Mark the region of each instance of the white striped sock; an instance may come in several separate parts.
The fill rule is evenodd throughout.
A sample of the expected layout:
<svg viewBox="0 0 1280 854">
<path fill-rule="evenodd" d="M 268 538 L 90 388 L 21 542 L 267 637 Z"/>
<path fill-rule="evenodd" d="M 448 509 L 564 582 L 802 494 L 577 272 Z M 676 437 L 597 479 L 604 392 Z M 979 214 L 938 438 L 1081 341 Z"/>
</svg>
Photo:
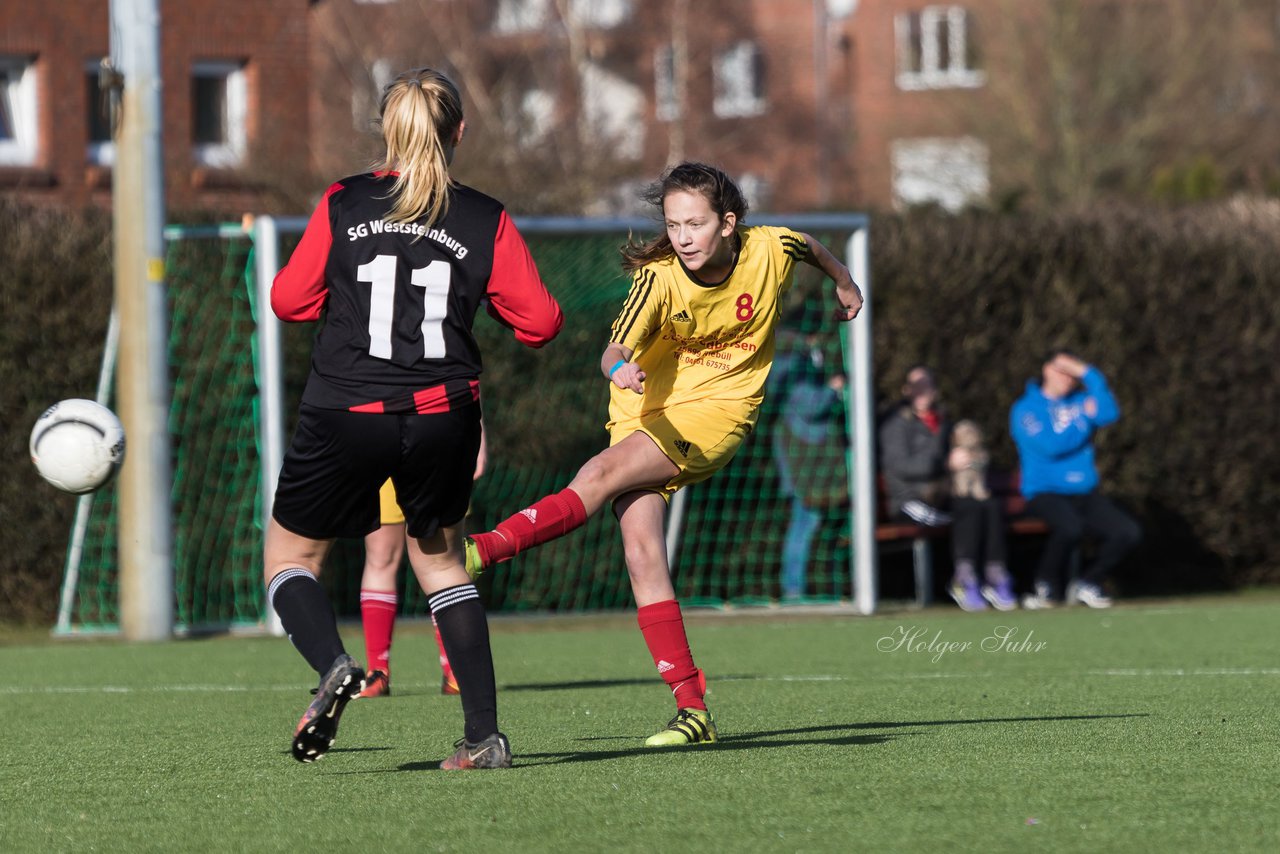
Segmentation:
<svg viewBox="0 0 1280 854">
<path fill-rule="evenodd" d="M 465 584 L 439 591 L 429 597 L 429 605 L 433 615 L 441 611 L 465 601 L 480 598 L 474 584 Z"/>
<path fill-rule="evenodd" d="M 318 583 L 318 579 L 309 571 L 300 567 L 294 567 L 283 571 L 277 574 L 271 581 L 268 587 L 268 598 L 274 609 L 274 597 L 278 589 L 285 583 L 294 578 L 308 578 Z"/>
</svg>

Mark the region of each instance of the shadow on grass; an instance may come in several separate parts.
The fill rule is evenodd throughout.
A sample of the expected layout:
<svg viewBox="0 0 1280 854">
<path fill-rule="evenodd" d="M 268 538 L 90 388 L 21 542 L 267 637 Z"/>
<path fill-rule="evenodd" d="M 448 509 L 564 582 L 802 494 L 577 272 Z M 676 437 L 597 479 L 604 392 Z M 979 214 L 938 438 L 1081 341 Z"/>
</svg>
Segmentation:
<svg viewBox="0 0 1280 854">
<path fill-rule="evenodd" d="M 1040 716 L 888 722 L 879 721 L 724 734 L 716 742 L 694 748 L 699 754 L 748 750 L 781 749 L 819 745 L 847 747 L 881 744 L 897 738 L 898 734 L 855 734 L 859 731 L 871 729 L 901 729 L 944 726 L 989 725 L 1016 723 L 1052 723 L 1113 720 L 1148 717 L 1150 713 L 1121 713 L 1115 714 Z M 652 748 L 637 746 L 624 749 L 552 752 L 546 753 L 516 753 L 516 767 L 522 767 L 616 760 L 690 751 L 689 747 Z M 439 770 L 437 761 L 404 763 L 397 768 L 376 772 L 343 772 L 348 773 L 386 773 L 391 771 L 410 772 Z M 625 741 L 635 743 L 641 738 L 633 735 L 581 737 L 578 742 Z M 827 737 L 812 737 L 828 733 L 852 733 Z M 362 750 L 377 750 L 386 748 L 365 748 Z"/>
<path fill-rule="evenodd" d="M 1034 716 L 994 718 L 937 720 L 931 721 L 901 721 L 895 722 L 879 721 L 750 732 L 743 732 L 721 735 L 716 745 L 741 741 L 756 743 L 761 739 L 848 730 L 889 729 L 962 725 L 1018 723 L 1029 722 L 1059 722 L 1116 719 L 1147 717 L 1149 713 L 1121 713 L 1119 714 L 1090 715 Z M 628 735 L 581 737 L 581 742 L 636 740 L 635 736 Z M 832 743 L 819 739 L 811 742 L 784 742 L 789 745 L 804 743 Z M 767 742 L 767 744 L 778 744 L 783 742 Z M 646 752 L 652 752 L 651 748 L 646 748 Z"/>
<path fill-rule="evenodd" d="M 499 686 L 499 691 L 547 691 L 568 690 L 586 688 L 606 688 L 628 686 L 650 686 L 661 683 L 659 679 L 651 678 L 636 678 L 638 679 L 586 680 L 534 683 L 512 684 Z"/>
<path fill-rule="evenodd" d="M 582 680 L 532 683 L 508 684 L 499 686 L 499 691 L 548 691 L 569 690 L 585 688 L 605 688 L 629 686 L 652 686 L 660 683 L 660 679 L 651 677 L 647 678 Z M 753 681 L 761 678 L 757 675 L 717 675 L 709 681 L 713 684 L 722 681 Z"/>
<path fill-rule="evenodd" d="M 878 744 L 889 740 L 895 736 L 887 735 L 851 735 L 829 738 L 810 738 L 791 740 L 779 740 L 757 741 L 742 735 L 722 738 L 717 742 L 693 748 L 699 753 L 785 748 L 810 745 L 851 746 Z M 548 753 L 515 753 L 515 767 L 525 767 L 636 758 L 665 754 L 688 752 L 691 748 L 678 746 L 661 748 L 640 747 L 612 750 L 572 751 Z M 422 771 L 439 770 L 437 762 L 412 762 L 399 765 L 398 771 Z M 637 737 L 624 737 L 629 741 L 639 741 Z M 848 729 L 839 726 L 829 728 L 835 730 Z"/>
</svg>

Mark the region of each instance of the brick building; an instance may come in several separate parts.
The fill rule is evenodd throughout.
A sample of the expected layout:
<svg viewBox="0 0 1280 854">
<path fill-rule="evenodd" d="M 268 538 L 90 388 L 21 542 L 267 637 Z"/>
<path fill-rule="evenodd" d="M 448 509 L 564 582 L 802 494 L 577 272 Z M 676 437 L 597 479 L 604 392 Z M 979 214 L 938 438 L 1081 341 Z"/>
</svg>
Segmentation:
<svg viewBox="0 0 1280 854">
<path fill-rule="evenodd" d="M 310 171 L 305 154 L 299 163 L 299 141 L 308 137 L 307 95 L 310 0 L 160 0 L 163 101 L 163 139 L 167 203 L 170 211 L 251 209 L 260 205 L 263 177 L 278 171 Z M 97 69 L 109 52 L 109 0 L 41 0 L 36 11 L 28 0 L 0 0 L 0 191 L 34 201 L 74 205 L 108 203 L 113 152 L 108 125 L 99 108 Z"/>
<path fill-rule="evenodd" d="M 1068 131 L 1083 134 L 1094 162 L 1039 194 L 1047 200 L 1111 180 L 1106 154 L 1134 145 L 1122 121 L 1130 102 L 1106 104 L 1090 90 L 1058 108 L 1035 101 L 1045 90 L 1045 3 L 1031 0 L 362 0 L 160 0 L 167 194 L 170 210 L 302 210 L 333 177 L 362 170 L 379 151 L 372 125 L 380 89 L 399 69 L 427 63 L 450 72 L 463 88 L 470 132 L 456 166 L 459 177 L 502 197 L 517 211 L 609 214 L 635 208 L 635 185 L 652 179 L 670 162 L 691 158 L 715 162 L 740 178 L 756 210 L 868 209 L 932 201 L 954 208 L 1012 188 L 1029 188 L 1074 155 L 1054 148 L 1062 114 L 1097 122 Z M 0 0 L 0 191 L 30 199 L 77 205 L 107 201 L 112 153 L 107 126 L 97 112 L 96 67 L 108 49 L 108 0 L 43 0 L 34 14 L 29 0 Z M 1264 57 L 1210 92 L 1159 91 L 1153 100 L 1198 106 L 1182 126 L 1174 116 L 1142 116 L 1147 156 L 1177 165 L 1178 148 L 1249 152 L 1260 164 L 1273 154 L 1270 109 L 1277 29 L 1270 0 L 1244 0 L 1257 14 L 1243 25 L 1246 46 L 1222 24 L 1218 54 Z M 1131 26 L 1116 42 L 1121 52 L 1145 33 L 1159 75 L 1160 21 L 1150 11 L 1180 5 L 1195 14 L 1195 0 L 1084 0 L 1102 25 Z M 1195 82 L 1213 75 L 1184 71 L 1167 77 Z M 1170 63 L 1193 50 L 1170 43 Z M 1202 43 L 1210 30 L 1183 27 Z"/>
</svg>

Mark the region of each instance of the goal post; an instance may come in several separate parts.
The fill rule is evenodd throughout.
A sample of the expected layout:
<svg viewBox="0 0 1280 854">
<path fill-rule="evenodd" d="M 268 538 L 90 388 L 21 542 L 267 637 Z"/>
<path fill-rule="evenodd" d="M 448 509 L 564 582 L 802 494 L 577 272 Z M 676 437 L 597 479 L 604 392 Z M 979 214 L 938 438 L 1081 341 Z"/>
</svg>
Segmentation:
<svg viewBox="0 0 1280 854">
<path fill-rule="evenodd" d="M 175 629 L 180 633 L 238 628 L 277 631 L 261 579 L 262 539 L 281 461 L 308 368 L 314 324 L 280 324 L 269 309 L 269 286 L 306 227 L 306 218 L 259 216 L 243 223 L 166 229 L 171 318 L 172 405 Z M 630 280 L 621 272 L 617 249 L 629 236 L 653 231 L 650 219 L 515 218 L 545 281 L 564 309 L 566 327 L 552 345 L 532 353 L 482 312 L 475 328 L 485 358 L 482 391 L 491 451 L 489 471 L 476 484 L 468 528 L 482 531 L 544 494 L 563 488 L 580 465 L 606 445 L 607 384 L 590 380 L 610 323 L 625 298 Z M 679 598 L 693 605 L 741 607 L 778 601 L 783 557 L 794 519 L 776 454 L 786 401 L 769 392 L 756 429 L 724 472 L 680 492 L 669 515 L 668 540 Z M 867 299 L 860 317 L 850 324 L 822 323 L 820 344 L 849 378 L 841 418 L 847 454 L 834 464 L 845 483 L 817 509 L 805 581 L 808 602 L 850 603 L 858 613 L 873 613 L 876 603 L 874 392 L 871 359 L 871 288 L 867 216 L 834 214 L 756 216 L 755 221 L 807 231 L 844 256 Z M 630 593 L 616 523 L 604 512 L 571 536 L 531 551 L 479 579 L 482 592 L 492 611 L 611 610 L 629 605 Z M 69 559 L 56 632 L 114 631 L 119 626 L 114 484 L 100 491 L 68 549 Z M 340 614 L 357 615 L 362 542 L 339 541 L 323 578 Z M 826 319 L 835 305 L 829 281 L 807 265 L 798 272 L 792 301 L 807 301 Z M 407 572 L 401 580 L 402 613 L 425 616 L 428 604 Z M 832 464 L 823 472 L 801 471 L 800 479 L 831 474 Z"/>
</svg>

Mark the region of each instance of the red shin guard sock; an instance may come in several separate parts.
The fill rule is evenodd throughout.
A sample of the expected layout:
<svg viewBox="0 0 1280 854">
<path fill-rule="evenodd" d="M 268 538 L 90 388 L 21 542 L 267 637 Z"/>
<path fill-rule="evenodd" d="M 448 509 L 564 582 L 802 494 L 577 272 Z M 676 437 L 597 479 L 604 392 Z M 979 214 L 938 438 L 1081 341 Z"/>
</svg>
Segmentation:
<svg viewBox="0 0 1280 854">
<path fill-rule="evenodd" d="M 498 524 L 492 532 L 472 535 L 485 566 L 506 561 L 528 548 L 539 545 L 564 535 L 585 523 L 587 516 L 582 500 L 573 490 L 567 488 L 558 493 L 547 496 Z"/>
<path fill-rule="evenodd" d="M 453 672 L 446 652 L 443 639 L 436 619 L 433 613 L 432 618 L 433 627 L 439 655 L 438 658 L 442 671 L 445 675 L 449 675 Z"/>
<path fill-rule="evenodd" d="M 397 609 L 397 594 L 393 592 L 384 592 L 361 589 L 360 602 L 368 670 L 380 670 L 389 674 L 389 657 Z"/>
<path fill-rule="evenodd" d="M 637 611 L 638 622 L 646 643 L 660 674 L 672 691 L 679 708 L 707 709 L 704 699 L 705 686 L 691 654 L 679 605 L 674 599 L 643 606 Z"/>
</svg>

